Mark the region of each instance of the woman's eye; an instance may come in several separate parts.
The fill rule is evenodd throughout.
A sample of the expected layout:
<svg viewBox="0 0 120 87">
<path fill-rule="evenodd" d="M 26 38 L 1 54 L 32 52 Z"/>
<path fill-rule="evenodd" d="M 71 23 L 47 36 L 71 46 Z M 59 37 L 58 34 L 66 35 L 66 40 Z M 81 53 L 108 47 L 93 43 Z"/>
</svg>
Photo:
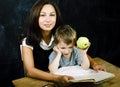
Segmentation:
<svg viewBox="0 0 120 87">
<path fill-rule="evenodd" d="M 50 14 L 50 16 L 55 16 L 55 14 Z"/>
<path fill-rule="evenodd" d="M 40 14 L 40 16 L 46 16 L 44 14 Z"/>
</svg>

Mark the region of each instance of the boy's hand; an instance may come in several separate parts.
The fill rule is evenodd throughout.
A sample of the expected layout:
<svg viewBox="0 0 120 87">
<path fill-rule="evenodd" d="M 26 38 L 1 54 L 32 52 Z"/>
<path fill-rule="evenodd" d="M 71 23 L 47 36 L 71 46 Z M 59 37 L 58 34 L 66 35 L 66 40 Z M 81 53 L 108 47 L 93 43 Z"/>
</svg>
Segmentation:
<svg viewBox="0 0 120 87">
<path fill-rule="evenodd" d="M 81 53 L 87 53 L 88 50 L 90 46 L 89 45 L 86 49 L 82 49 L 78 47 L 77 47 Z"/>
<path fill-rule="evenodd" d="M 56 53 L 61 54 L 61 52 L 57 46 L 54 46 L 53 49 Z"/>
</svg>

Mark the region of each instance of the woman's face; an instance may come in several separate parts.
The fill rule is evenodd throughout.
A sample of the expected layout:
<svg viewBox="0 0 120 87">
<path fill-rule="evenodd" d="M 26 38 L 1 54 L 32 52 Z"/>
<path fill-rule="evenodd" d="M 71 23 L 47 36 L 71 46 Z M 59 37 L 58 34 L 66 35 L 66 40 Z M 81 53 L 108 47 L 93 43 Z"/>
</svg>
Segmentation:
<svg viewBox="0 0 120 87">
<path fill-rule="evenodd" d="M 45 4 L 41 10 L 40 15 L 40 16 L 38 21 L 39 25 L 40 26 L 42 30 L 47 31 L 51 31 L 54 27 L 56 23 L 56 12 L 54 8 L 51 4 L 46 4 L 46 6 Z"/>
<path fill-rule="evenodd" d="M 60 41 L 57 45 L 59 49 L 64 57 L 65 58 L 70 58 L 71 54 L 73 50 L 73 44 L 72 43 L 68 45 L 62 41 Z"/>
</svg>

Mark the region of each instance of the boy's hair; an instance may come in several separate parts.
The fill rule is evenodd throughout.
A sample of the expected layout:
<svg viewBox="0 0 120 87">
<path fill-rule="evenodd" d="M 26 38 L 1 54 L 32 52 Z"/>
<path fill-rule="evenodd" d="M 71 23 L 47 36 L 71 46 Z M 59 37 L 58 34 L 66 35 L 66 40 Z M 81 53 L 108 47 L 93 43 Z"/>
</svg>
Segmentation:
<svg viewBox="0 0 120 87">
<path fill-rule="evenodd" d="M 54 38 L 55 37 L 54 39 L 55 45 L 59 43 L 59 41 L 62 41 L 68 45 L 72 43 L 74 45 L 76 41 L 76 36 L 77 38 L 76 33 L 76 32 L 71 26 L 67 25 L 63 25 L 59 26 L 56 30 Z"/>
</svg>

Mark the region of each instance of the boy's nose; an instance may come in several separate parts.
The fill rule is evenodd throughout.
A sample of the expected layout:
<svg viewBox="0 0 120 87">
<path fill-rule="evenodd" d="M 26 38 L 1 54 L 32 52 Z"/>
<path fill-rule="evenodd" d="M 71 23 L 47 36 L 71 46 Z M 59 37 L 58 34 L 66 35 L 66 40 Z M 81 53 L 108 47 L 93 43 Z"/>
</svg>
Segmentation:
<svg viewBox="0 0 120 87">
<path fill-rule="evenodd" d="M 69 53 L 69 50 L 65 50 L 65 53 Z"/>
</svg>

